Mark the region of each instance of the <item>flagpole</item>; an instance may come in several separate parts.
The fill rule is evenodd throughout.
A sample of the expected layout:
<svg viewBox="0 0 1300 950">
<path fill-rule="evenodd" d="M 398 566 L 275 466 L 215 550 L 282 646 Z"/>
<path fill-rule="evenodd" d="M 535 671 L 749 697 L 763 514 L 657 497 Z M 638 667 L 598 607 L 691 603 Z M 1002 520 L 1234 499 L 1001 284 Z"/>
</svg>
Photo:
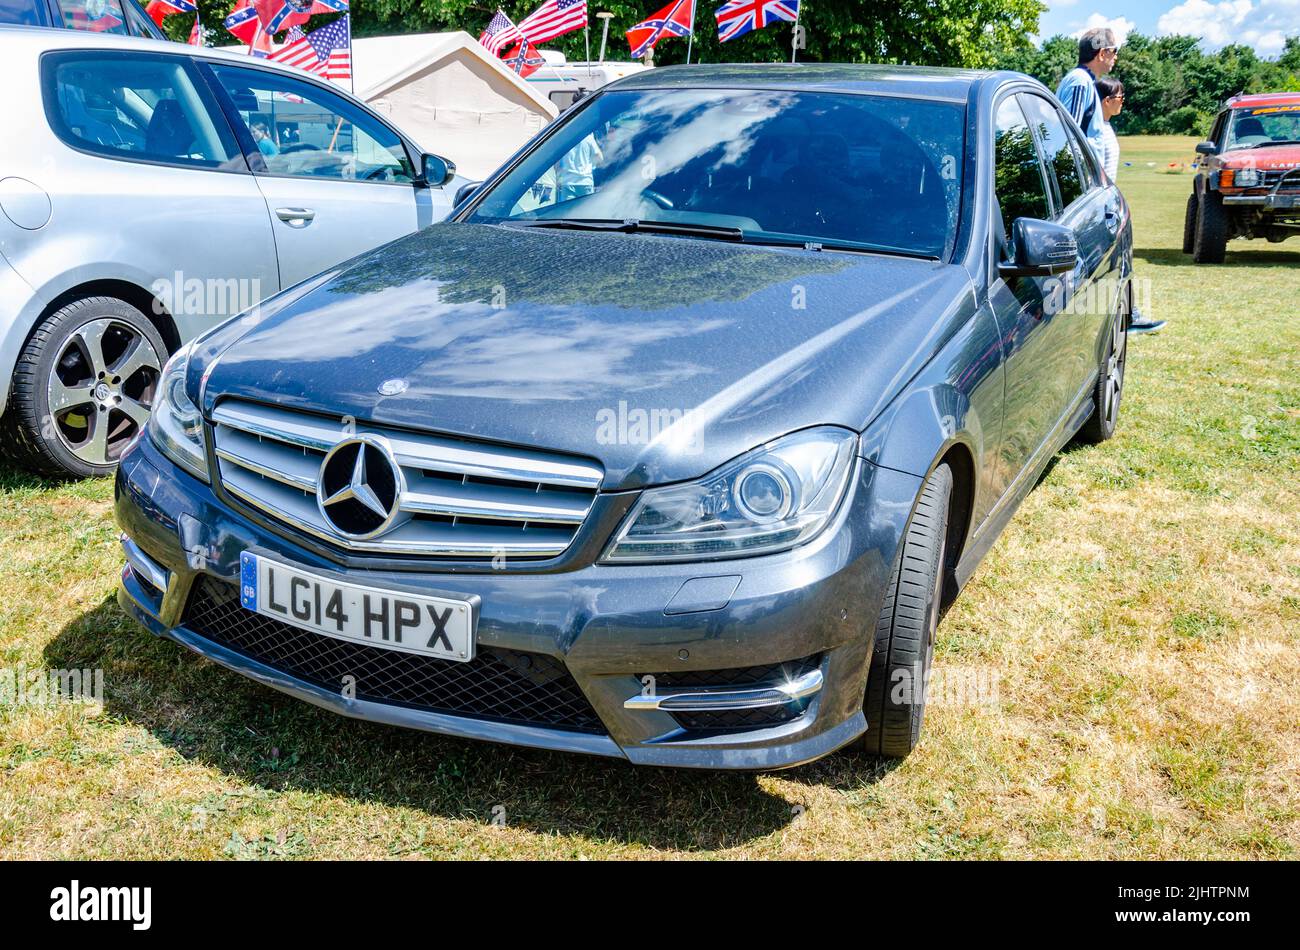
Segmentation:
<svg viewBox="0 0 1300 950">
<path fill-rule="evenodd" d="M 349 72 L 350 92 L 355 98 L 355 65 L 353 61 L 353 57 L 352 38 L 350 22 L 350 12 L 345 15 L 348 45 L 349 59 Z"/>
<path fill-rule="evenodd" d="M 686 64 L 690 63 L 693 41 L 696 10 L 697 4 L 696 0 L 689 0 L 692 4 L 691 17 L 691 24 L 690 31 L 688 35 L 688 49 L 686 59 Z"/>
<path fill-rule="evenodd" d="M 584 23 L 584 32 L 585 56 L 589 83 L 592 82 L 592 68 L 590 51 L 589 15 Z"/>
<path fill-rule="evenodd" d="M 800 2 L 796 8 L 796 19 L 794 22 L 792 37 L 792 49 L 791 64 L 796 63 L 797 59 L 799 28 L 800 16 L 804 0 L 800 0 Z"/>
</svg>

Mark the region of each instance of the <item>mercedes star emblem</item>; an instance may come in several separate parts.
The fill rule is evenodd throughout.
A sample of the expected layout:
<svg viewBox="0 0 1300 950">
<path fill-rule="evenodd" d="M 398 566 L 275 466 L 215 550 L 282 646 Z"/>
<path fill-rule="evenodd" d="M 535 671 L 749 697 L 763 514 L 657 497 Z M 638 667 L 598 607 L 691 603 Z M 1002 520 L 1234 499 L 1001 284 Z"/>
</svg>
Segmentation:
<svg viewBox="0 0 1300 950">
<path fill-rule="evenodd" d="M 364 539 L 374 537 L 390 527 L 398 512 L 402 486 L 402 473 L 388 446 L 379 438 L 363 435 L 341 441 L 327 453 L 320 466 L 317 488 L 318 507 L 327 524 L 342 536 L 352 539 Z"/>
</svg>

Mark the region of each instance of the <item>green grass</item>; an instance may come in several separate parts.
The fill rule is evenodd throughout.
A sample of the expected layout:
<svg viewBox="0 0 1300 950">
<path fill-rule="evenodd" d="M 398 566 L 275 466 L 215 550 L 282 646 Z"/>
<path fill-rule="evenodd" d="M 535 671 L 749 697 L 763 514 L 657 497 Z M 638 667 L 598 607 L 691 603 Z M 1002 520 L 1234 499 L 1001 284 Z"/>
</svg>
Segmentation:
<svg viewBox="0 0 1300 950">
<path fill-rule="evenodd" d="M 345 720 L 259 687 L 145 633 L 123 617 L 111 600 L 119 561 L 108 480 L 58 486 L 0 469 L 0 667 L 103 667 L 107 694 L 105 708 L 0 706 L 0 854 L 13 857 L 240 858 L 584 857 L 1231 858 L 1296 857 L 1300 847 L 1300 501 L 1296 487 L 1300 440 L 1300 244 L 1231 243 L 1225 266 L 1196 268 L 1178 250 L 1189 174 L 1165 168 L 1192 155 L 1193 139 L 1124 139 L 1121 181 L 1136 219 L 1137 277 L 1150 282 L 1151 311 L 1170 324 L 1160 335 L 1133 340 L 1121 432 L 1104 446 L 1065 451 L 1023 507 L 944 622 L 938 651 L 939 675 L 975 674 L 995 686 L 995 704 L 940 704 L 928 711 L 926 737 L 915 755 L 893 768 L 843 754 L 791 772 L 760 775 L 678 773 L 434 737 Z"/>
</svg>

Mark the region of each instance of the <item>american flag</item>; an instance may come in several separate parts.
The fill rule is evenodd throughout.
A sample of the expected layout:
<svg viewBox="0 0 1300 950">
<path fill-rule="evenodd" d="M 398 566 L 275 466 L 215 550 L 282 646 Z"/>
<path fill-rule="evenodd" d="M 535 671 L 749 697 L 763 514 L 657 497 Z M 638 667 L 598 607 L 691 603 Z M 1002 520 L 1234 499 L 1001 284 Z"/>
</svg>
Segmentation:
<svg viewBox="0 0 1300 950">
<path fill-rule="evenodd" d="M 498 10 L 489 22 L 484 32 L 479 38 L 479 42 L 494 55 L 499 55 L 502 49 L 513 43 L 523 39 L 516 26 L 503 11 Z"/>
<path fill-rule="evenodd" d="M 521 21 L 517 28 L 520 34 L 530 42 L 535 45 L 545 42 L 572 31 L 586 26 L 588 22 L 587 0 L 547 0 L 533 14 Z"/>
<path fill-rule="evenodd" d="M 270 55 L 270 59 L 314 73 L 328 79 L 351 79 L 351 50 L 350 17 L 345 16 L 332 23 L 306 34 L 298 27 L 292 28 L 288 35 L 288 43 Z"/>
<path fill-rule="evenodd" d="M 796 22 L 799 0 L 730 0 L 716 11 L 715 15 L 718 25 L 720 42 L 731 40 L 755 29 L 760 29 L 778 21 Z"/>
</svg>

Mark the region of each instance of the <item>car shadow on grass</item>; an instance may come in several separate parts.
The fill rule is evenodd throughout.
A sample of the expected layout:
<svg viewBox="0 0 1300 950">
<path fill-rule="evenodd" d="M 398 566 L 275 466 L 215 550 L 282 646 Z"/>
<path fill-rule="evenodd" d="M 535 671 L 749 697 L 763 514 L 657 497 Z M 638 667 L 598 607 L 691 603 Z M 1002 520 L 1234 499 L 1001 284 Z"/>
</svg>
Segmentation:
<svg viewBox="0 0 1300 950">
<path fill-rule="evenodd" d="M 1133 252 L 1134 263 L 1158 266 L 1193 266 L 1209 268 L 1217 268 L 1273 266 L 1294 266 L 1300 263 L 1300 243 L 1297 250 L 1271 250 L 1244 244 L 1240 245 L 1229 243 L 1223 264 L 1194 265 L 1191 255 L 1182 253 L 1179 248 L 1135 248 Z"/>
<path fill-rule="evenodd" d="M 498 817 L 509 826 L 547 835 L 564 835 L 664 849 L 699 851 L 737 847 L 785 828 L 800 814 L 800 805 L 765 790 L 755 773 L 709 772 L 633 767 L 626 762 L 461 740 L 348 719 L 263 687 L 147 632 L 122 612 L 111 597 L 66 626 L 44 651 L 49 668 L 103 668 L 106 714 L 144 728 L 181 755 L 271 791 L 293 790 L 345 797 L 358 802 L 421 810 L 432 816 L 491 824 Z M 840 755 L 782 774 L 810 787 L 841 786 L 859 788 L 886 775 L 888 768 L 856 755 Z"/>
</svg>

